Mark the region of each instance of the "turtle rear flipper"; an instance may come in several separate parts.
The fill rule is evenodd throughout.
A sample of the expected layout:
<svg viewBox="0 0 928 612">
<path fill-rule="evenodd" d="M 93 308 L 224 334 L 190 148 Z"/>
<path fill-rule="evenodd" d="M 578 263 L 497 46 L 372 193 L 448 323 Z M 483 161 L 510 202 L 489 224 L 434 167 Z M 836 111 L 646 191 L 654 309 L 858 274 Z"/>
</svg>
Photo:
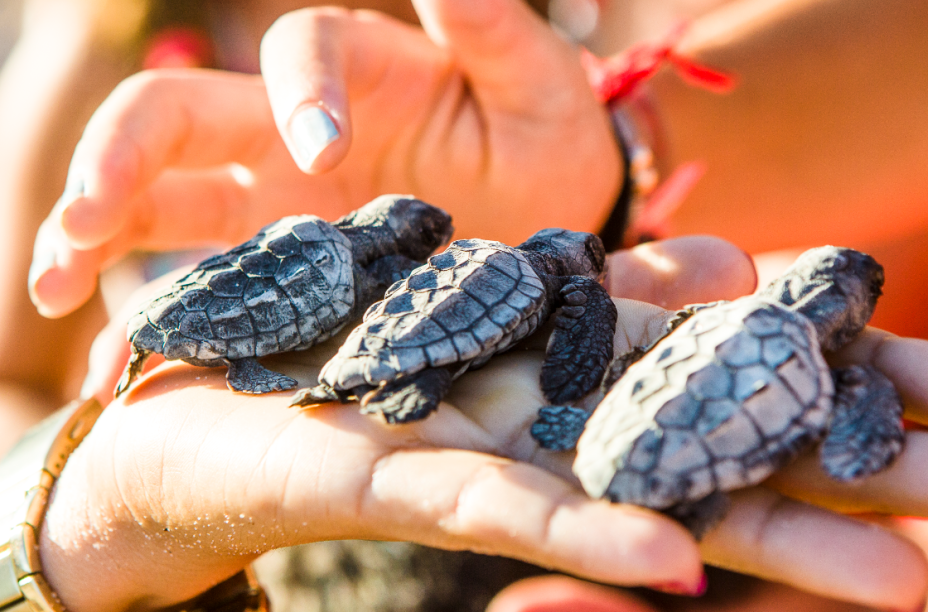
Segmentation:
<svg viewBox="0 0 928 612">
<path fill-rule="evenodd" d="M 250 357 L 234 360 L 225 360 L 228 366 L 228 370 L 226 378 L 229 388 L 235 391 L 252 394 L 260 394 L 291 389 L 297 386 L 297 381 L 287 376 L 270 370 L 261 365 L 256 358 Z"/>
<path fill-rule="evenodd" d="M 595 280 L 581 276 L 570 277 L 560 292 L 563 305 L 555 321 L 556 327 L 549 340 L 541 375 L 541 386 L 546 400 L 553 404 L 562 404 L 581 398 L 598 387 L 612 359 L 617 310 L 606 290 Z"/>
<path fill-rule="evenodd" d="M 710 530 L 716 526 L 726 515 L 731 505 L 729 496 L 725 493 L 720 491 L 716 491 L 703 498 L 692 502 L 680 503 L 664 510 L 665 514 L 678 521 L 693 534 L 694 538 L 698 541 Z"/>
<path fill-rule="evenodd" d="M 301 389 L 291 398 L 290 407 L 308 407 L 342 400 L 338 394 L 330 387 L 326 385 L 320 384 L 312 387 Z"/>
<path fill-rule="evenodd" d="M 582 433 L 586 422 L 591 414 L 583 409 L 571 406 L 544 406 L 538 410 L 539 418 L 532 424 L 530 432 L 532 436 L 542 448 L 557 451 L 565 451 L 574 449 Z"/>
<path fill-rule="evenodd" d="M 361 400 L 362 413 L 382 413 L 389 424 L 410 422 L 422 419 L 435 410 L 451 386 L 452 375 L 446 368 L 427 368 L 417 373 L 398 378 L 364 395 Z"/>
<path fill-rule="evenodd" d="M 151 351 L 141 350 L 132 345 L 130 358 L 125 369 L 118 382 L 114 392 L 114 397 L 117 398 L 125 392 L 141 372 L 145 363 L 152 354 Z"/>
<path fill-rule="evenodd" d="M 832 422 L 820 449 L 820 456 L 822 464 L 830 476 L 840 481 L 848 481 L 878 472 L 888 467 L 902 450 L 904 443 L 904 430 L 902 424 L 902 404 L 892 382 L 876 369 L 868 366 L 854 366 L 849 368 L 833 370 L 836 390 Z"/>
</svg>

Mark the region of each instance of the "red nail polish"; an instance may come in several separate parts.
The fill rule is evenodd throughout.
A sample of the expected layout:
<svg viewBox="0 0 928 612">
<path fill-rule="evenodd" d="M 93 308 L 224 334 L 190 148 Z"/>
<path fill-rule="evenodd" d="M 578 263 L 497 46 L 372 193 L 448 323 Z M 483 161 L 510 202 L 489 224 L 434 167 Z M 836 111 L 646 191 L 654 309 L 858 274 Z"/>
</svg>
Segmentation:
<svg viewBox="0 0 928 612">
<path fill-rule="evenodd" d="M 708 580 L 707 575 L 703 572 L 700 582 L 697 587 L 695 593 L 694 591 L 693 596 L 698 597 L 703 596 L 707 592 L 708 586 Z"/>
<path fill-rule="evenodd" d="M 928 602 L 922 602 L 921 604 L 909 610 L 897 609 L 892 609 L 887 612 L 924 612 L 928 606 Z"/>
<path fill-rule="evenodd" d="M 651 585 L 648 587 L 667 594 L 697 597 L 704 595 L 708 586 L 707 576 L 703 574 L 698 584 L 695 588 L 680 582 L 671 582 Z"/>
</svg>

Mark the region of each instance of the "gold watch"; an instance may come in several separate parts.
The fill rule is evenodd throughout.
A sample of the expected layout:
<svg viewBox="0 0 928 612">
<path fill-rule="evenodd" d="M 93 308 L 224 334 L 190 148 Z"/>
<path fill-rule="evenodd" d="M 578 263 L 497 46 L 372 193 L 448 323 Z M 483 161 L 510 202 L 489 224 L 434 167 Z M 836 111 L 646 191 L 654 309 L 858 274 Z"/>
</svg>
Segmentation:
<svg viewBox="0 0 928 612">
<path fill-rule="evenodd" d="M 88 433 L 104 408 L 94 399 L 72 402 L 28 431 L 0 463 L 0 612 L 66 612 L 44 577 L 38 553 L 38 536 L 51 489 L 70 455 Z M 176 609 L 191 612 L 267 612 L 269 604 L 250 567 Z"/>
</svg>

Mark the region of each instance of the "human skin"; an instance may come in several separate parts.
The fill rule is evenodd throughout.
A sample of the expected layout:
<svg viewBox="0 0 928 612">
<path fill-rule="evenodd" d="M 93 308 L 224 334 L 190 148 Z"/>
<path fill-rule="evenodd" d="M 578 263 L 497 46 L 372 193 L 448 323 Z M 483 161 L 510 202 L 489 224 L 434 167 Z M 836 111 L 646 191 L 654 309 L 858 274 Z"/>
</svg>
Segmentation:
<svg viewBox="0 0 928 612">
<path fill-rule="evenodd" d="M 577 90 L 565 103 L 564 92 L 586 87 L 573 70 L 558 70 L 576 59 L 575 51 L 551 38 L 550 32 L 526 11 L 519 19 L 496 19 L 498 27 L 466 29 L 466 21 L 442 15 L 442 2 L 422 1 L 417 8 L 456 25 L 447 43 L 439 25 L 426 30 L 440 47 L 431 51 L 419 32 L 337 12 L 299 11 L 280 19 L 264 42 L 265 77 L 277 127 L 289 143 L 289 121 L 296 109 L 319 104 L 330 110 L 343 134 L 311 164 L 317 180 L 308 182 L 282 155 L 274 174 L 259 166 L 278 154 L 223 137 L 201 146 L 162 134 L 182 155 L 169 157 L 143 134 L 136 135 L 146 152 L 147 172 L 139 174 L 116 139 L 76 155 L 74 164 L 107 165 L 115 174 L 98 192 L 58 207 L 66 210 L 62 252 L 79 245 L 81 266 L 64 264 L 33 288 L 33 296 L 47 314 L 59 315 L 72 309 L 91 293 L 96 271 L 132 245 L 163 247 L 190 242 L 189 236 L 167 240 L 155 214 L 171 219 L 186 190 L 238 210 L 238 217 L 247 221 L 256 201 L 272 196 L 283 211 L 306 205 L 294 195 L 308 189 L 319 212 L 333 215 L 360 203 L 371 191 L 365 175 L 385 190 L 424 189 L 457 214 L 463 230 L 511 241 L 532 233 L 526 218 L 537 219 L 538 226 L 568 224 L 579 229 L 597 229 L 619 187 L 618 157 L 609 144 L 577 135 L 584 129 L 607 130 L 607 125 Z M 678 51 L 740 77 L 734 93 L 719 96 L 685 84 L 671 71 L 662 71 L 649 83 L 667 145 L 657 160 L 665 176 L 682 161 L 701 160 L 709 170 L 670 221 L 673 234 L 706 233 L 720 234 L 750 252 L 832 243 L 856 247 L 881 256 L 890 284 L 878 323 L 896 332 L 919 336 L 928 333 L 919 317 L 909 316 L 907 307 L 921 299 L 916 283 L 900 283 L 913 270 L 928 269 L 921 238 L 928 229 L 922 204 L 926 186 L 921 164 L 928 154 L 928 129 L 921 129 L 928 89 L 924 74 L 926 8 L 919 0 L 894 0 L 877 8 L 871 2 L 815 0 L 747 0 L 728 4 L 693 22 Z M 213 123 L 189 110 L 205 141 L 226 125 L 244 126 L 251 142 L 265 143 L 266 111 L 247 101 L 239 114 L 210 99 L 193 77 L 179 82 L 136 81 L 107 106 L 111 117 L 98 123 L 145 118 L 154 106 L 173 109 L 158 130 L 183 134 L 183 122 L 170 120 L 173 113 L 185 116 L 194 99 L 214 115 Z M 197 169 L 224 161 L 244 162 L 257 182 L 248 184 L 216 175 L 180 184 L 162 172 L 169 163 Z M 387 64 L 367 63 L 372 72 L 344 73 L 336 59 L 369 55 L 379 57 L 395 57 L 388 80 L 374 79 Z M 430 177 L 448 177 L 441 164 L 453 161 L 460 176 L 487 163 L 486 181 L 435 184 Z M 217 96 L 245 100 L 257 96 L 246 82 L 218 84 L 208 86 Z M 565 172 L 558 149 L 575 152 L 582 141 L 595 162 L 571 158 L 570 164 L 588 169 L 582 176 Z M 523 41 L 495 49 L 491 59 L 466 51 L 496 31 L 500 41 Z M 223 224 L 200 228 L 200 241 L 235 231 Z M 125 222 L 140 215 L 151 223 L 145 229 Z M 202 225 L 207 226 L 216 209 L 207 205 Z M 399 143 L 388 150 L 377 144 L 388 137 Z M 507 3 L 487 2 L 491 16 Z M 572 213 L 566 222 L 552 210 Z M 89 130 L 89 140 L 108 138 Z M 389 109 L 408 101 L 401 113 Z M 524 156 L 538 152 L 542 162 Z"/>
<path fill-rule="evenodd" d="M 159 128 L 163 130 L 158 136 L 167 136 L 168 145 L 175 145 L 179 143 L 185 146 L 193 144 L 190 148 L 178 147 L 180 151 L 192 152 L 190 159 L 182 158 L 184 162 L 198 162 L 189 164 L 192 168 L 199 163 L 208 165 L 228 161 L 244 161 L 252 172 L 251 179 L 256 179 L 252 182 L 244 181 L 229 182 L 221 177 L 215 176 L 199 183 L 200 190 L 196 195 L 208 197 L 198 199 L 197 202 L 209 201 L 211 196 L 219 196 L 217 200 L 222 204 L 228 204 L 233 205 L 247 203 L 250 198 L 262 199 L 256 196 L 263 196 L 265 201 L 280 202 L 288 197 L 288 186 L 294 189 L 289 194 L 291 198 L 302 187 L 312 184 L 311 177 L 307 179 L 293 171 L 293 166 L 287 166 L 282 163 L 272 163 L 288 161 L 287 152 L 278 146 L 273 155 L 257 160 L 266 164 L 257 163 L 255 159 L 248 157 L 247 153 L 254 153 L 254 150 L 235 150 L 234 147 L 224 151 L 218 150 L 229 144 L 229 140 L 224 140 L 220 138 L 213 138 L 214 133 L 225 137 L 229 136 L 218 128 L 214 131 L 206 130 L 200 134 L 192 133 L 193 136 L 206 136 L 200 144 L 207 143 L 211 146 L 216 145 L 215 149 L 197 149 L 196 137 L 193 141 L 182 141 L 171 140 L 171 121 L 159 124 Z M 121 249 L 125 249 L 127 244 L 146 244 L 150 246 L 179 246 L 175 244 L 158 243 L 158 240 L 164 240 L 168 238 L 167 234 L 147 234 L 143 232 L 133 234 L 132 231 L 138 230 L 138 227 L 130 227 L 130 232 L 107 244 L 106 248 L 113 247 L 108 253 L 105 248 L 99 251 L 85 250 L 73 251 L 67 256 L 84 257 L 83 263 L 75 266 L 69 271 L 66 265 L 58 270 L 65 271 L 64 275 L 56 280 L 54 279 L 55 273 L 52 273 L 50 277 L 44 279 L 45 287 L 36 285 L 36 298 L 48 308 L 49 314 L 56 314 L 55 308 L 67 308 L 72 307 L 73 303 L 65 307 L 61 302 L 57 303 L 53 300 L 43 301 L 43 299 L 49 297 L 48 291 L 54 292 L 54 282 L 69 282 L 76 279 L 78 291 L 71 291 L 76 287 L 68 287 L 66 283 L 58 288 L 64 287 L 66 293 L 71 290 L 69 300 L 81 297 L 81 290 L 86 290 L 89 278 L 92 285 L 95 270 L 102 266 L 109 257 L 117 255 Z M 185 183 L 181 182 L 177 176 L 167 176 L 171 173 L 161 174 L 165 167 L 165 160 L 175 163 L 177 159 L 169 157 L 155 157 L 151 172 L 147 176 L 150 178 L 135 184 L 130 180 L 131 187 L 130 191 L 135 194 L 131 197 L 116 198 L 108 204 L 102 202 L 106 206 L 114 206 L 114 202 L 119 202 L 120 206 L 130 202 L 134 206 L 139 206 L 138 210 L 145 214 L 156 214 L 160 210 L 170 213 L 171 209 L 167 206 L 162 206 L 172 201 L 184 201 L 176 200 L 175 196 L 183 195 L 184 190 L 180 187 L 190 188 L 195 185 L 189 182 Z M 251 108 L 261 110 L 251 119 L 255 122 L 249 123 L 249 117 L 239 117 L 233 114 L 222 115 L 226 119 L 236 119 L 236 121 L 228 121 L 221 126 L 222 130 L 229 125 L 233 124 L 242 129 L 244 135 L 261 135 L 265 138 L 270 139 L 268 135 L 277 126 L 273 122 L 274 114 L 265 107 L 251 106 L 247 103 L 248 97 L 248 88 L 254 87 L 254 83 L 234 82 L 227 80 L 224 84 L 212 83 L 215 87 L 212 91 L 220 93 L 221 97 L 244 101 L 243 108 Z M 203 220 L 203 225 L 199 227 L 193 225 L 192 229 L 199 233 L 198 238 L 211 237 L 215 239 L 223 238 L 230 241 L 247 237 L 246 230 L 242 227 L 237 228 L 226 224 L 233 217 L 237 222 L 241 222 L 243 226 L 255 223 L 258 219 L 250 218 L 247 205 L 244 210 L 235 209 L 242 213 L 239 217 L 219 214 L 212 219 L 217 219 L 221 222 L 217 224 L 211 224 L 208 217 Z M 853 584 L 843 585 L 839 589 L 837 585 L 831 584 L 824 586 L 817 583 L 806 586 L 811 589 L 816 589 L 821 592 L 835 593 L 845 597 L 854 598 L 861 601 L 871 602 L 878 599 L 881 605 L 891 606 L 891 603 L 887 603 L 879 589 L 879 585 L 874 586 L 874 581 L 860 580 Z M 185 78 L 176 78 L 174 83 L 162 92 L 162 98 L 158 98 L 159 105 L 170 104 L 172 95 L 175 102 L 179 102 L 178 106 L 183 112 L 187 109 L 184 105 L 185 95 L 191 95 L 199 104 L 203 104 L 210 98 L 204 97 L 209 95 L 208 90 L 185 90 L 185 80 L 190 81 L 186 84 L 192 84 L 196 79 L 187 72 Z M 923 583 L 918 574 L 921 570 L 920 553 L 914 553 L 910 547 L 907 552 L 903 551 L 898 558 L 907 559 L 913 559 L 912 563 L 907 566 L 910 571 L 914 572 L 913 576 L 902 574 L 895 574 L 901 576 L 907 580 L 907 586 L 900 591 L 904 600 L 900 602 L 900 606 L 909 606 L 913 601 L 918 602 L 918 596 L 912 596 L 911 591 L 907 590 L 918 591 Z M 291 30 L 286 30 L 286 23 L 282 22 L 281 26 L 271 31 L 276 34 L 286 34 L 291 37 L 304 31 L 297 27 L 301 23 L 308 24 L 314 27 L 323 24 L 343 23 L 336 19 L 330 19 L 334 13 L 329 12 L 325 14 L 317 13 L 301 13 L 288 19 L 289 23 L 295 28 Z M 280 106 L 277 110 L 277 115 L 284 118 L 283 123 L 287 123 L 285 118 L 289 117 L 288 111 L 298 106 L 307 100 L 299 97 L 300 91 L 295 92 L 283 92 L 292 97 L 287 98 L 278 92 L 277 99 Z M 72 208 L 72 213 L 77 216 L 71 222 L 65 223 L 70 227 L 69 231 L 73 234 L 81 234 L 77 227 L 84 222 L 80 220 L 80 215 L 76 212 L 81 206 L 72 207 L 75 203 L 80 205 L 80 201 L 68 201 L 62 203 L 73 205 L 64 208 Z M 741 562 L 745 571 L 754 571 L 763 575 L 775 577 L 777 571 L 783 571 L 785 567 L 775 571 L 764 568 L 758 568 L 756 562 L 753 566 L 750 558 Z M 141 87 L 135 91 L 135 95 L 142 93 L 153 93 L 157 94 L 160 84 L 142 84 L 146 87 Z M 574 185 L 575 189 L 571 192 L 572 196 L 583 200 L 583 190 L 589 186 L 584 183 Z M 815 581 L 815 572 L 811 572 L 797 577 L 790 573 L 787 579 Z M 170 227 L 173 233 L 177 228 L 177 224 L 167 225 L 170 220 L 177 218 L 177 214 L 166 214 L 164 227 Z M 73 235 L 69 238 L 86 247 L 89 243 L 82 242 L 88 238 L 88 235 L 78 236 Z M 421 34 L 414 34 L 409 30 L 389 26 L 389 32 L 408 32 L 412 37 L 419 36 L 421 41 Z M 300 51 L 300 46 L 292 46 L 282 43 L 281 49 L 288 51 Z M 107 175 L 117 181 L 127 176 L 117 172 Z M 83 277 L 68 277 L 72 273 L 81 274 L 81 270 L 88 270 L 91 272 Z M 360 132 L 355 130 L 352 148 L 359 141 L 364 141 L 359 136 Z M 134 104 L 143 100 L 144 96 L 133 98 L 130 94 L 128 101 Z M 513 45 L 518 49 L 528 49 L 536 51 L 531 45 Z M 532 38 L 543 37 L 542 30 L 531 30 L 534 34 Z M 91 207 L 101 204 L 101 201 L 92 202 L 92 197 L 84 200 L 85 204 L 90 201 Z M 522 61 L 517 66 L 522 69 L 519 73 L 524 76 L 526 62 Z M 340 39 L 343 44 L 349 45 L 357 38 Z M 117 119 L 132 118 L 131 112 L 124 115 L 117 114 Z M 367 108 L 370 113 L 375 108 L 378 112 L 382 109 L 374 104 Z M 288 82 L 283 76 L 277 75 L 278 83 Z M 287 70 L 287 63 L 278 64 L 271 62 L 276 66 Z M 272 43 L 267 43 L 268 52 L 274 54 Z M 314 37 L 304 37 L 302 41 L 312 43 Z M 550 136 L 549 132 L 542 131 L 537 133 L 546 137 Z M 760 512 L 764 507 L 764 503 L 759 503 L 756 507 Z M 325 165 L 326 161 L 324 156 L 319 158 L 319 163 Z M 181 235 L 180 239 L 186 241 L 190 239 L 190 235 L 185 236 Z M 252 140 L 252 144 L 266 142 L 259 139 Z M 369 26 L 373 23 L 384 23 L 367 20 L 365 24 Z M 855 574 L 846 572 L 841 575 L 845 578 Z M 450 39 L 455 40 L 457 45 L 462 43 L 460 39 L 453 37 Z M 766 498 L 752 498 L 757 502 L 763 502 Z M 536 104 L 545 100 L 532 99 L 532 103 Z M 880 547 L 872 547 L 870 551 L 880 551 Z M 493 83 L 492 78 L 488 81 L 483 81 L 484 85 Z M 216 214 L 215 210 L 207 210 L 207 214 Z M 194 209 L 188 206 L 183 210 L 186 212 Z M 274 101 L 275 95 L 273 88 L 270 92 Z M 331 155 L 336 156 L 337 151 L 333 148 Z M 727 563 L 733 565 L 734 561 L 728 558 Z M 870 588 L 874 587 L 875 591 L 863 592 Z M 748 554 L 744 548 L 739 554 Z M 352 16 L 339 13 L 343 18 Z M 521 87 L 525 90 L 525 83 L 521 81 Z M 248 133 L 249 128 L 254 128 L 254 132 Z M 175 126 L 183 126 L 183 122 L 175 124 Z M 53 217 L 52 222 L 57 223 L 58 219 Z M 505 79 L 499 79 L 496 83 L 497 85 Z M 223 196 L 232 196 L 224 201 Z M 228 187 L 232 187 L 231 191 L 224 191 Z M 512 230 L 512 226 L 501 229 Z M 70 246 L 64 245 L 63 249 L 67 250 Z M 110 134 L 103 132 L 104 138 Z M 125 239 L 123 243 L 119 243 L 119 239 Z M 831 519 L 832 515 L 822 515 Z M 837 541 L 845 541 L 840 536 Z M 301 81 L 292 81 L 299 85 Z M 595 113 L 600 113 L 602 109 L 598 109 Z M 107 125 L 104 121 L 98 125 Z M 352 127 L 359 128 L 360 123 Z M 223 89 L 227 84 L 230 89 Z M 88 140 L 93 140 L 91 133 Z M 103 143 L 104 150 L 108 143 Z M 770 559 L 761 561 L 769 563 Z M 118 132 L 123 133 L 121 126 Z M 531 176 L 524 179 L 530 181 Z M 89 145 L 92 152 L 93 144 Z M 274 174 L 270 169 L 280 174 Z M 429 3 L 422 3 L 423 7 Z M 193 87 L 200 87 L 195 83 Z M 166 118 L 170 119 L 170 112 Z M 170 147 L 166 147 L 170 154 Z M 117 154 L 116 161 L 120 161 Z M 275 186 L 277 190 L 269 188 Z M 227 107 L 218 107 L 223 110 Z M 774 508 L 781 507 L 775 504 Z M 418 49 L 427 47 L 414 47 Z M 179 75 L 165 79 L 175 78 Z M 208 109 L 210 104 L 205 104 Z M 259 212 L 270 214 L 266 211 Z M 117 228 L 117 233 L 122 230 Z M 152 147 L 157 151 L 158 147 Z M 147 219 L 143 215 L 141 219 Z M 291 69 L 295 66 L 290 64 Z M 139 82 L 134 83 L 137 87 Z M 146 107 L 142 106 L 143 112 Z M 89 165 L 93 166 L 92 160 Z M 270 195 L 276 197 L 265 197 Z M 517 92 L 514 97 L 518 97 Z M 355 112 L 359 108 L 354 108 Z M 304 205 L 301 200 L 300 205 Z M 88 225 L 93 226 L 93 222 Z M 40 279 L 44 276 L 40 274 Z M 386 92 L 384 96 L 388 97 Z M 297 103 L 293 104 L 295 99 Z M 144 116 L 144 114 L 135 116 Z M 141 199 L 132 199 L 137 197 Z"/>
<path fill-rule="evenodd" d="M 699 554 L 688 533 L 674 523 L 650 512 L 588 500 L 570 480 L 567 457 L 539 452 L 525 430 L 542 399 L 537 385 L 544 340 L 529 351 L 512 353 L 456 385 L 454 404 L 444 404 L 433 417 L 411 427 L 392 427 L 358 412 L 356 406 L 332 405 L 312 412 L 288 408 L 289 394 L 250 396 L 229 393 L 222 372 L 174 362 L 161 366 L 108 408 L 66 467 L 52 497 L 42 533 L 41 554 L 46 575 L 70 611 L 122 609 L 134 601 L 144 609 L 166 606 L 194 595 L 272 547 L 333 538 L 409 539 L 433 545 L 506 554 L 610 581 L 695 591 L 701 578 Z M 674 304 L 681 298 L 730 297 L 753 289 L 754 277 L 749 258 L 729 244 L 710 238 L 686 238 L 657 246 L 664 271 L 653 265 L 658 258 L 619 254 L 613 263 L 642 279 L 655 269 L 655 280 L 643 287 L 628 287 L 629 294 Z M 106 401 L 126 358 L 125 324 L 114 321 L 98 340 L 91 367 L 100 373 L 97 394 Z M 314 350 L 284 355 L 272 366 L 308 384 L 338 344 L 338 338 Z M 635 301 L 634 325 L 621 333 L 624 339 L 637 343 L 645 329 L 659 329 L 664 311 Z M 728 274 L 703 277 L 696 285 L 689 271 L 714 266 Z M 83 588 L 90 576 L 98 577 L 92 593 Z M 614 533 L 614 545 L 602 545 L 603 533 Z"/>
<path fill-rule="evenodd" d="M 125 397 L 112 403 L 66 467 L 55 489 L 41 534 L 40 551 L 47 576 L 69 609 L 81 612 L 126 608 L 152 609 L 189 598 L 270 548 L 332 538 L 408 539 L 431 545 L 512 556 L 593 580 L 695 594 L 700 586 L 702 560 L 823 595 L 885 609 L 909 610 L 922 603 L 928 583 L 928 569 L 921 549 L 907 539 L 826 509 L 922 515 L 928 507 L 920 488 L 910 486 L 924 478 L 918 458 L 928 450 L 928 435 L 910 432 L 902 461 L 882 475 L 853 486 L 832 486 L 821 472 L 782 477 L 775 488 L 757 487 L 734 494 L 730 515 L 698 545 L 674 522 L 651 511 L 587 499 L 570 473 L 571 454 L 540 451 L 527 430 L 543 400 L 537 383 L 544 345 L 543 337 L 526 349 L 505 355 L 461 379 L 434 417 L 410 426 L 390 426 L 358 412 L 356 405 L 332 405 L 304 413 L 287 407 L 287 394 L 248 397 L 228 392 L 222 371 L 172 362 L 157 367 Z M 613 264 L 640 279 L 653 272 L 652 282 L 626 288 L 629 293 L 676 309 L 685 301 L 736 297 L 753 289 L 755 275 L 745 254 L 717 239 L 693 237 L 646 246 L 614 256 Z M 928 422 L 928 386 L 913 365 L 928 356 L 928 342 L 899 339 L 873 329 L 840 354 L 840 360 L 873 363 L 893 379 L 904 396 L 909 419 Z M 620 300 L 616 350 L 649 343 L 671 313 L 651 304 Z M 315 350 L 281 356 L 272 366 L 308 384 L 337 345 L 337 340 Z M 124 362 L 111 357 L 124 352 L 123 327 L 114 323 L 99 342 L 114 349 L 96 353 L 101 395 L 106 395 Z M 694 270 L 716 267 L 727 274 L 706 275 L 693 285 Z M 84 587 L 92 577 L 96 587 L 91 594 Z M 789 499 L 777 491 L 789 488 Z M 819 492 L 830 486 L 828 499 Z"/>
<path fill-rule="evenodd" d="M 474 4 L 469 6 L 453 28 L 460 37 L 453 53 L 435 45 L 422 30 L 373 13 L 353 13 L 334 8 L 298 11 L 278 21 L 265 38 L 263 55 L 267 60 L 263 78 L 192 72 L 144 74 L 125 82 L 95 114 L 72 161 L 72 176 L 82 178 L 86 189 L 81 197 L 67 191 L 38 236 L 39 253 L 58 253 L 57 265 L 47 258 L 32 271 L 32 296 L 45 314 L 59 317 L 92 294 L 98 270 L 131 247 L 171 248 L 197 241 L 239 241 L 263 223 L 296 211 L 336 217 L 384 192 L 412 193 L 451 212 L 459 234 L 517 243 L 543 226 L 593 230 L 601 224 L 620 182 L 619 153 L 604 110 L 592 96 L 574 50 L 523 4 L 514 2 L 496 6 L 491 1 L 483 18 L 497 25 L 491 31 L 481 27 Z M 343 134 L 312 162 L 308 176 L 295 166 L 276 128 L 287 126 L 294 111 L 315 105 L 301 87 L 326 89 L 333 97 L 323 103 Z M 528 45 L 539 55 L 534 62 L 498 62 L 506 50 Z M 268 88 L 287 86 L 301 84 L 268 105 Z M 250 172 L 227 172 L 218 167 L 236 161 Z M 434 12 L 458 4 L 437 2 L 419 10 Z M 168 167 L 195 170 L 189 173 L 162 172 Z M 181 228 L 173 221 L 181 211 L 187 220 Z M 290 78 L 294 73 L 314 75 L 312 79 Z M 317 53 L 301 41 L 324 46 Z M 320 68 L 321 73 L 306 72 L 307 65 Z M 342 68 L 353 78 L 344 84 Z M 360 48 L 340 49 L 350 41 Z M 346 94 L 352 102 L 349 120 Z"/>
<path fill-rule="evenodd" d="M 672 234 L 713 232 L 756 254 L 790 248 L 796 252 L 822 244 L 848 245 L 872 254 L 886 268 L 885 294 L 873 323 L 901 335 L 928 337 L 928 322 L 914 314 L 923 300 L 928 266 L 928 177 L 923 168 L 928 155 L 928 116 L 922 111 L 928 104 L 928 38 L 928 5 L 918 0 L 893 0 L 886 2 L 807 0 L 753 0 L 730 3 L 695 21 L 678 50 L 706 64 L 739 75 L 738 87 L 722 97 L 686 85 L 666 70 L 649 83 L 664 127 L 665 153 L 659 160 L 665 173 L 681 163 L 700 159 L 708 170 L 671 219 Z"/>
<path fill-rule="evenodd" d="M 0 453 L 11 446 L 29 425 L 78 394 L 84 376 L 87 350 L 96 333 L 106 324 L 107 316 L 99 295 L 65 319 L 51 320 L 37 313 L 29 298 L 27 277 L 36 232 L 64 187 L 71 155 L 89 118 L 111 91 L 138 67 L 136 40 L 139 16 L 130 8 L 144 4 L 86 0 L 25 0 L 25 18 L 20 36 L 0 75 L 0 206 L 0 303 L 0 415 L 5 425 L 0 432 Z M 258 51 L 262 35 L 280 15 L 315 3 L 297 0 L 222 0 L 221 10 L 238 15 L 245 28 L 236 30 L 238 53 L 253 56 L 252 65 L 258 67 Z M 399 19 L 416 22 L 416 15 L 410 4 L 393 0 L 349 1 L 344 6 L 392 11 Z M 106 26 L 110 19 L 121 25 L 115 30 Z"/>
</svg>

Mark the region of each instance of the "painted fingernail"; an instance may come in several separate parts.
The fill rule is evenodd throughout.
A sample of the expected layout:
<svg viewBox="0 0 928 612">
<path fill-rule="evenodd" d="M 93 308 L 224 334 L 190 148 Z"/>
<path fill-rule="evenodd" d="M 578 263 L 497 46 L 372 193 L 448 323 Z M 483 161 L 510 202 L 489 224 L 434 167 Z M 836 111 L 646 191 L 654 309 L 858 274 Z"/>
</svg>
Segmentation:
<svg viewBox="0 0 928 612">
<path fill-rule="evenodd" d="M 928 602 L 923 602 L 918 606 L 907 610 L 901 609 L 892 609 L 887 612 L 924 612 L 928 606 Z"/>
<path fill-rule="evenodd" d="M 310 169 L 317 158 L 329 145 L 340 137 L 340 133 L 331 116 L 324 110 L 318 107 L 309 107 L 296 114 L 290 122 L 290 134 L 294 146 L 298 164 L 304 171 Z"/>
<path fill-rule="evenodd" d="M 668 594 L 695 597 L 703 596 L 706 592 L 708 587 L 707 575 L 703 574 L 699 582 L 695 587 L 679 582 L 674 582 L 662 583 L 651 585 L 649 588 Z"/>
</svg>

